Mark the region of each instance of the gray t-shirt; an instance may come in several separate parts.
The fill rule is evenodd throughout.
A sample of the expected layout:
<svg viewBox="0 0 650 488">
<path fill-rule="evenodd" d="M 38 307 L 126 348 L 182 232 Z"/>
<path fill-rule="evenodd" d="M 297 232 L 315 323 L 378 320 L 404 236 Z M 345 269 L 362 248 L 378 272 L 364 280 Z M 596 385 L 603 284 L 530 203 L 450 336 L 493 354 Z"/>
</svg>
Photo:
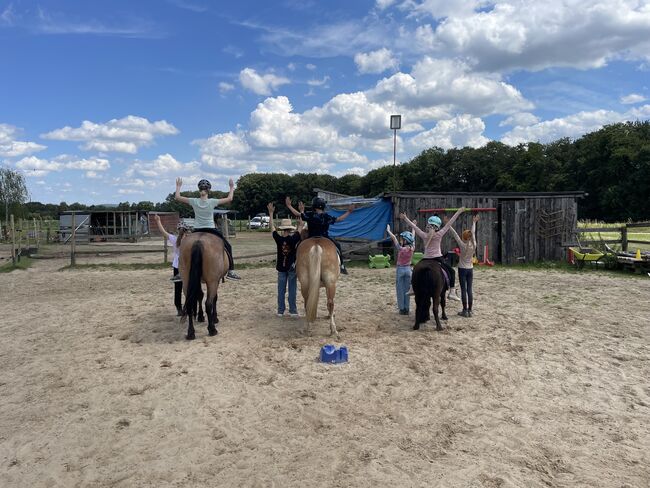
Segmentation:
<svg viewBox="0 0 650 488">
<path fill-rule="evenodd" d="M 203 228 L 215 228 L 214 215 L 213 211 L 218 205 L 218 199 L 212 199 L 202 200 L 199 198 L 189 198 L 189 202 L 194 211 L 194 229 Z"/>
</svg>

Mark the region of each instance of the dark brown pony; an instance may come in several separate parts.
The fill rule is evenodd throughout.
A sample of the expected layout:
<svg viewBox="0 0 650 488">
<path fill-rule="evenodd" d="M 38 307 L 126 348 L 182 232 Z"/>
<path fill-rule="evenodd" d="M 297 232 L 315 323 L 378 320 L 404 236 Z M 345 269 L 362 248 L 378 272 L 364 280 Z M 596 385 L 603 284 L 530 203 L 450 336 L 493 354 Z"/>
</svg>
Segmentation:
<svg viewBox="0 0 650 488">
<path fill-rule="evenodd" d="M 218 323 L 217 310 L 218 286 L 228 270 L 228 259 L 225 253 L 222 239 L 212 234 L 205 232 L 197 232 L 185 236 L 181 244 L 179 252 L 179 270 L 183 284 L 183 291 L 185 295 L 185 302 L 182 319 L 187 318 L 189 322 L 186 339 L 191 340 L 195 339 L 195 332 L 193 323 L 203 295 L 200 283 L 205 282 L 207 286 L 205 309 L 208 320 L 208 330 L 210 337 L 217 334 L 216 324 Z"/>
<path fill-rule="evenodd" d="M 431 303 L 433 300 L 433 310 L 436 323 L 436 330 L 441 332 L 442 328 L 440 321 L 438 309 L 442 306 L 442 312 L 441 319 L 448 320 L 445 312 L 446 300 L 446 293 L 447 285 L 439 262 L 433 259 L 423 259 L 417 263 L 413 271 L 411 282 L 415 297 L 416 309 L 414 330 L 419 330 L 421 324 L 429 320 Z"/>
<path fill-rule="evenodd" d="M 320 237 L 314 237 L 302 241 L 298 247 L 296 257 L 296 273 L 299 281 L 304 302 L 307 325 L 306 333 L 316 319 L 320 287 L 326 287 L 327 304 L 330 324 L 330 335 L 338 335 L 334 319 L 334 299 L 336 291 L 336 283 L 340 273 L 340 263 L 336 247 L 328 238 Z"/>
</svg>

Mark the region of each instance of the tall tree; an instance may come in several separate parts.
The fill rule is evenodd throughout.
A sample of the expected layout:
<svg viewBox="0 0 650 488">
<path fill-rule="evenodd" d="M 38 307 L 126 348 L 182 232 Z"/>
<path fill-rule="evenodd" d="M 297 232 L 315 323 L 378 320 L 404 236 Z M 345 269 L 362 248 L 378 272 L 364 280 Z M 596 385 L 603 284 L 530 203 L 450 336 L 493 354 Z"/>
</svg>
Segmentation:
<svg viewBox="0 0 650 488">
<path fill-rule="evenodd" d="M 0 201 L 4 207 L 5 219 L 7 223 L 9 219 L 9 209 L 12 208 L 12 213 L 16 213 L 19 206 L 25 203 L 28 197 L 28 193 L 24 176 L 20 173 L 7 168 L 0 168 Z"/>
</svg>

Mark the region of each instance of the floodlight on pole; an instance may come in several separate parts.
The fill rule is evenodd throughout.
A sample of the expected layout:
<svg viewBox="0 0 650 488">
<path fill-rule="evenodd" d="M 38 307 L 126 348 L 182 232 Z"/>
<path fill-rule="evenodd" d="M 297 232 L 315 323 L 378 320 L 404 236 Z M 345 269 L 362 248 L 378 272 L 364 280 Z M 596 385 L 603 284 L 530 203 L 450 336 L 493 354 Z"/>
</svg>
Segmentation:
<svg viewBox="0 0 650 488">
<path fill-rule="evenodd" d="M 394 132 L 394 149 L 393 153 L 394 167 L 394 173 L 393 190 L 396 191 L 397 180 L 396 175 L 396 134 L 397 130 L 401 129 L 401 115 L 390 115 L 390 127 Z"/>
</svg>

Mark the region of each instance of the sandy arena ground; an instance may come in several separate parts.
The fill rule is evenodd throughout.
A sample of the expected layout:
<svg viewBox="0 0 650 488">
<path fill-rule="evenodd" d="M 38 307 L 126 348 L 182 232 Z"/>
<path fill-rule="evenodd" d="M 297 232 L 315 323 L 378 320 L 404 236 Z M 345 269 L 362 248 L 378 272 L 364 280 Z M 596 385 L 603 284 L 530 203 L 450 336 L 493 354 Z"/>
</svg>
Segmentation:
<svg viewBox="0 0 650 488">
<path fill-rule="evenodd" d="M 243 269 L 241 282 L 223 284 L 219 300 L 220 335 L 210 338 L 203 323 L 197 329 L 197 340 L 188 342 L 174 312 L 169 270 L 120 271 L 84 269 L 57 271 L 68 263 L 65 259 L 38 260 L 30 270 L 0 275 L 0 487 L 384 487 L 650 487 L 650 280 L 608 274 L 478 269 L 475 275 L 475 316 L 469 320 L 456 315 L 458 303 L 450 305 L 448 329 L 439 334 L 430 323 L 420 332 L 412 332 L 413 318 L 396 314 L 393 271 L 352 268 L 349 276 L 341 278 L 336 300 L 337 324 L 350 353 L 350 363 L 330 366 L 316 361 L 321 346 L 329 342 L 322 290 L 322 316 L 309 338 L 298 334 L 298 319 L 276 317 L 275 272 L 272 268 Z"/>
</svg>

